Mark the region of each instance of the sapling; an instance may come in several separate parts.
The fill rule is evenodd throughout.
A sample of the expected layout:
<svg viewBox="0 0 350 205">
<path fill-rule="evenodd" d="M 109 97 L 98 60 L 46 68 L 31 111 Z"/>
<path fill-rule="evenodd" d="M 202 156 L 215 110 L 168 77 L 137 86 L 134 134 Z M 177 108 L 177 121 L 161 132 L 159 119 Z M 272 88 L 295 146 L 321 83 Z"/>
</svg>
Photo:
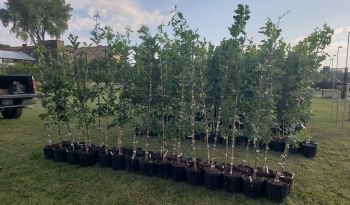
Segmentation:
<svg viewBox="0 0 350 205">
<path fill-rule="evenodd" d="M 93 117 L 91 114 L 88 104 L 95 96 L 88 84 L 87 78 L 88 80 L 87 66 L 83 56 L 78 51 L 80 44 L 77 36 L 70 34 L 68 38 L 70 41 L 73 48 L 73 61 L 74 73 L 72 77 L 74 84 L 73 88 L 74 92 L 72 92 L 73 96 L 73 105 L 75 106 L 74 113 L 78 119 L 79 125 L 80 130 L 81 128 L 81 133 L 84 134 L 85 143 L 84 148 L 87 153 L 90 149 L 91 143 L 89 128 L 90 124 L 94 121 Z"/>
<path fill-rule="evenodd" d="M 204 118 L 205 128 L 205 135 L 207 158 L 207 162 L 209 165 L 210 161 L 210 151 L 209 136 L 209 132 L 208 119 L 206 103 L 206 96 L 204 90 L 204 78 L 202 69 L 201 66 L 199 71 L 200 73 L 201 89 L 202 107 L 203 105 L 202 110 Z"/>
<path fill-rule="evenodd" d="M 184 106 L 184 87 L 183 76 L 182 78 L 182 82 L 180 83 L 181 91 L 180 104 L 179 123 L 177 133 L 177 139 L 176 141 L 177 145 L 176 149 L 177 155 L 176 153 L 177 161 L 176 159 L 177 164 L 180 164 L 180 160 L 182 155 L 181 150 L 181 138 L 183 131 L 183 126 L 184 110 L 183 112 Z"/>
<path fill-rule="evenodd" d="M 231 151 L 230 166 L 230 173 L 232 176 L 234 163 L 234 158 L 235 138 L 237 131 L 235 126 L 238 118 L 237 113 L 238 94 L 236 93 L 234 109 L 233 116 L 233 120 L 231 129 L 232 131 L 231 147 Z"/>
<path fill-rule="evenodd" d="M 46 130 L 47 134 L 48 144 L 51 148 L 52 145 L 52 141 L 50 131 L 50 124 L 49 119 L 50 118 L 46 117 L 46 122 L 45 120 L 44 126 Z"/>
<path fill-rule="evenodd" d="M 214 141 L 213 146 L 211 160 L 210 165 L 212 171 L 215 166 L 215 158 L 212 156 L 215 156 L 215 152 L 217 143 L 217 141 L 220 131 L 221 116 L 222 104 L 221 105 L 223 98 L 223 90 L 221 93 L 220 100 L 221 98 L 220 102 L 219 107 L 217 111 L 217 117 L 215 125 L 214 137 Z"/>
<path fill-rule="evenodd" d="M 149 142 L 150 138 L 151 124 L 151 112 L 152 94 L 152 66 L 150 66 L 149 69 L 149 86 L 148 103 L 148 126 L 146 136 L 145 153 L 145 161 L 148 161 L 149 159 L 148 152 L 149 154 Z"/>
<path fill-rule="evenodd" d="M 97 115 L 98 120 L 97 118 L 98 135 L 100 139 L 100 146 L 103 147 L 104 145 L 102 133 L 102 118 L 105 113 L 104 112 L 104 107 L 101 101 L 101 98 L 104 93 L 105 89 L 101 86 L 102 82 L 101 64 L 106 60 L 104 59 L 94 59 L 94 60 L 91 64 L 94 68 L 92 69 L 97 71 L 93 77 L 93 78 L 95 82 L 95 91 L 94 91 L 97 98 L 97 102 L 96 107 L 93 111 L 93 113 Z M 104 33 L 102 28 L 100 28 L 99 23 L 99 17 L 98 12 L 94 17 L 96 21 L 94 29 L 89 33 L 93 36 L 89 39 L 96 45 L 94 46 L 99 46 L 104 37 Z"/>
<path fill-rule="evenodd" d="M 196 85 L 194 76 L 195 74 L 195 69 L 193 61 L 193 55 L 192 57 L 192 63 L 191 68 L 192 66 L 191 77 L 192 84 L 191 97 L 191 117 L 192 135 L 192 140 L 191 144 L 192 150 L 192 158 L 194 169 L 194 171 L 197 171 L 196 153 L 195 138 L 195 109 L 196 105 L 195 100 L 195 87 Z"/>
</svg>

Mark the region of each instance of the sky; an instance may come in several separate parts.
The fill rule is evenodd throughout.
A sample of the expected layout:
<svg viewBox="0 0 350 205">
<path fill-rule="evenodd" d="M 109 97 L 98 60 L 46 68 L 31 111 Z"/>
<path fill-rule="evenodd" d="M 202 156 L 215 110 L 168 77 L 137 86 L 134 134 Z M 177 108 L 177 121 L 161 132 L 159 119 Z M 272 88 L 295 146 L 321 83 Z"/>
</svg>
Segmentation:
<svg viewBox="0 0 350 205">
<path fill-rule="evenodd" d="M 68 24 L 69 28 L 61 38 L 67 43 L 67 36 L 71 33 L 79 36 L 81 41 L 89 41 L 90 36 L 89 31 L 93 28 L 94 22 L 93 17 L 98 10 L 101 17 L 99 23 L 112 27 L 115 31 L 123 32 L 126 26 L 130 26 L 135 32 L 142 23 L 154 30 L 158 24 L 166 24 L 169 20 L 171 16 L 170 12 L 177 4 L 178 10 L 183 13 L 192 29 L 198 29 L 199 34 L 208 41 L 212 42 L 214 45 L 218 45 L 222 39 L 229 36 L 228 28 L 233 22 L 233 13 L 238 3 L 249 5 L 251 12 L 251 16 L 246 29 L 248 37 L 259 43 L 263 36 L 257 32 L 259 31 L 269 17 L 276 22 L 280 16 L 289 11 L 289 12 L 282 20 L 280 24 L 282 31 L 282 35 L 285 41 L 294 44 L 301 40 L 314 31 L 315 28 L 322 27 L 325 22 L 335 31 L 331 44 L 326 50 L 331 56 L 336 55 L 339 46 L 343 46 L 339 50 L 338 65 L 339 69 L 345 67 L 346 52 L 348 31 L 350 31 L 350 0 L 240 0 L 131 0 L 66 0 L 73 9 L 72 16 Z M 15 35 L 10 33 L 9 28 L 5 28 L 0 22 L 0 43 L 15 46 L 21 45 L 23 41 L 17 39 Z M 6 0 L 0 0 L 0 8 L 4 8 Z M 329 58 L 322 64 L 329 65 Z M 336 68 L 336 56 L 333 63 Z"/>
</svg>

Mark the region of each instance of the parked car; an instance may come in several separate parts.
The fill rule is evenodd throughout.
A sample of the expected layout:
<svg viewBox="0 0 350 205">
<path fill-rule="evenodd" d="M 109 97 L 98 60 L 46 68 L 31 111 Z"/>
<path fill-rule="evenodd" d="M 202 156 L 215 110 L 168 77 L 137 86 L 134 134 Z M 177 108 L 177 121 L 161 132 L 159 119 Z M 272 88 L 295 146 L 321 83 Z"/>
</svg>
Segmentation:
<svg viewBox="0 0 350 205">
<path fill-rule="evenodd" d="M 0 111 L 2 115 L 5 119 L 13 119 L 21 117 L 22 113 L 22 109 L 27 106 L 35 104 L 37 99 L 36 90 L 36 86 L 35 81 L 33 76 L 27 75 L 29 76 L 17 75 L 0 75 Z"/>
<path fill-rule="evenodd" d="M 321 82 L 315 83 L 313 87 L 314 87 L 315 90 L 318 91 L 322 89 L 333 89 L 334 87 L 333 88 L 334 84 L 336 89 L 337 88 L 342 88 L 344 86 L 344 82 L 341 81 L 337 79 L 333 81 Z"/>
</svg>

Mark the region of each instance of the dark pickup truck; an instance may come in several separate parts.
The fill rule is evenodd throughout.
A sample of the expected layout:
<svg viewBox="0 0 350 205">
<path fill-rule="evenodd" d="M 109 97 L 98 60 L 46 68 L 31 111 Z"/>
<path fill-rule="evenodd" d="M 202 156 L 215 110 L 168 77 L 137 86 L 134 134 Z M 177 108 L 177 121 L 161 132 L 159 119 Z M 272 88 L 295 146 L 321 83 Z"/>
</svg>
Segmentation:
<svg viewBox="0 0 350 205">
<path fill-rule="evenodd" d="M 19 118 L 22 113 L 22 108 L 36 103 L 36 99 L 37 95 L 35 94 L 36 90 L 36 86 L 35 81 L 33 76 L 11 75 L 0 75 L 0 109 L 2 116 L 6 119 L 12 119 Z"/>
</svg>

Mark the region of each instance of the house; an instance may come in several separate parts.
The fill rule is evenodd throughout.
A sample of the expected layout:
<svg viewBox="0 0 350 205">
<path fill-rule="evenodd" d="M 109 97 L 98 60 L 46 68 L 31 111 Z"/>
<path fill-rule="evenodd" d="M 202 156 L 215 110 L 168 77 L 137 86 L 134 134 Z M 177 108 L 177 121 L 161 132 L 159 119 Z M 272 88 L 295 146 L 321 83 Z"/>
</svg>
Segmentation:
<svg viewBox="0 0 350 205">
<path fill-rule="evenodd" d="M 98 58 L 102 58 L 106 56 L 106 51 L 107 47 L 106 46 L 99 45 L 97 46 L 82 47 L 78 50 L 86 55 L 86 59 L 89 62 L 93 60 Z M 26 44 L 22 44 L 22 46 L 13 47 L 4 45 L 0 46 L 0 51 L 19 52 L 23 53 L 29 56 L 36 58 L 35 50 L 33 46 L 29 46 Z M 69 46 L 65 46 L 64 41 L 60 40 L 48 40 L 44 41 L 44 43 L 45 48 L 49 51 L 53 51 L 57 49 L 61 49 L 66 48 L 67 52 L 72 51 L 72 48 Z"/>
<path fill-rule="evenodd" d="M 0 66 L 10 65 L 16 62 L 23 61 L 35 61 L 36 59 L 28 55 L 27 54 L 20 51 L 16 52 L 17 51 L 8 51 L 0 50 Z"/>
</svg>

